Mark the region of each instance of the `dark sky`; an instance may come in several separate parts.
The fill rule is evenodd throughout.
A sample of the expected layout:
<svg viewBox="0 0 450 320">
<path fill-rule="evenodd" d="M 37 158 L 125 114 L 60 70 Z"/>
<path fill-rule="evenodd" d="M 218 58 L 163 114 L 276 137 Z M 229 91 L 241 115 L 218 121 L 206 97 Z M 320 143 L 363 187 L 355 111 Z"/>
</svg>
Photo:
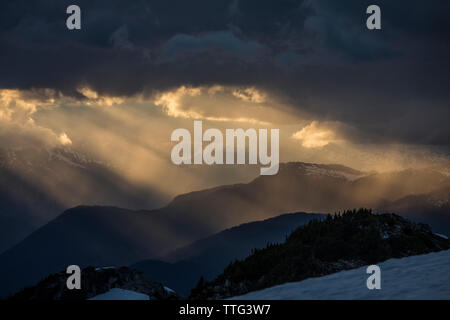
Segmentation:
<svg viewBox="0 0 450 320">
<path fill-rule="evenodd" d="M 129 1 L 109 0 L 87 1 L 37 0 L 0 1 L 0 88 L 53 88 L 67 95 L 79 95 L 77 88 L 83 85 L 107 95 L 130 95 L 168 89 L 184 85 L 252 85 L 276 95 L 319 120 L 340 121 L 358 129 L 356 140 L 375 142 L 382 141 L 450 146 L 450 78 L 450 1 L 428 1 L 379 1 L 323 0 L 319 1 L 267 0 L 199 0 Z M 65 28 L 66 8 L 71 4 L 80 5 L 82 13 L 82 30 L 70 31 Z M 371 4 L 380 5 L 382 14 L 382 30 L 371 31 L 366 28 L 366 7 Z"/>
</svg>

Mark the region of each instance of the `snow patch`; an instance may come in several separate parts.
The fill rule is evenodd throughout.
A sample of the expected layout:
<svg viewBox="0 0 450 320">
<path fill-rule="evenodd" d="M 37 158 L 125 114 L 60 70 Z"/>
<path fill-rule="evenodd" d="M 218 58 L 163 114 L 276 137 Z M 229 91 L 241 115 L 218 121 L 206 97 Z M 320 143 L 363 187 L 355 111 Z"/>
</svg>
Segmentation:
<svg viewBox="0 0 450 320">
<path fill-rule="evenodd" d="M 349 172 L 347 172 L 336 170 L 326 168 L 313 164 L 306 166 L 302 166 L 302 168 L 306 171 L 306 175 L 321 175 L 328 176 L 336 178 L 340 178 L 345 179 L 350 181 L 354 181 L 360 178 L 366 176 L 363 174 L 353 174 Z"/>
<path fill-rule="evenodd" d="M 170 288 L 169 288 L 165 286 L 164 285 L 164 289 L 169 293 L 171 293 L 175 294 L 175 291 Z"/>
<path fill-rule="evenodd" d="M 433 206 L 440 208 L 449 204 L 449 200 L 447 199 L 428 199 L 428 202 Z"/>
<path fill-rule="evenodd" d="M 118 288 L 113 288 L 113 289 L 89 299 L 90 300 L 150 300 L 149 296 L 145 294 L 139 293 L 134 291 L 126 290 Z"/>
<path fill-rule="evenodd" d="M 367 266 L 356 269 L 344 271 L 321 277 L 308 279 L 298 282 L 287 283 L 262 290 L 231 298 L 237 300 L 283 300 L 324 299 L 328 300 L 341 299 L 349 300 L 358 299 L 366 300 L 379 299 L 400 299 L 409 300 L 422 299 L 445 300 L 450 299 L 450 250 L 440 252 L 414 256 L 398 259 L 391 259 L 378 264 L 381 270 L 381 290 L 369 290 L 366 286 L 368 275 L 366 271 Z"/>
<path fill-rule="evenodd" d="M 116 267 L 114 266 L 106 266 L 104 267 L 99 267 L 95 268 L 95 272 L 96 271 L 111 269 L 116 269 Z"/>
<path fill-rule="evenodd" d="M 83 165 L 76 163 L 67 157 L 59 153 L 53 153 L 52 155 L 53 159 L 55 159 L 63 161 L 67 163 L 72 166 L 82 168 L 84 169 L 85 167 Z"/>
</svg>

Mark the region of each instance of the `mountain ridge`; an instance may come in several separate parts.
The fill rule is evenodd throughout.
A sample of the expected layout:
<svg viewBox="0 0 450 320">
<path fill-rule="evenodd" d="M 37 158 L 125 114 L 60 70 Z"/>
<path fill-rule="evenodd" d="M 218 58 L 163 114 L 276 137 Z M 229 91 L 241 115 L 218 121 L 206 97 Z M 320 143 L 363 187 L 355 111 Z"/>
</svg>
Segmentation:
<svg viewBox="0 0 450 320">
<path fill-rule="evenodd" d="M 289 213 L 264 220 L 247 223 L 227 229 L 215 234 L 199 240 L 181 248 L 176 249 L 157 260 L 153 259 L 138 261 L 129 267 L 142 271 L 153 279 L 167 285 L 181 294 L 188 296 L 189 292 L 196 284 L 199 278 L 211 279 L 218 274 L 232 261 L 243 258 L 251 254 L 252 250 L 265 247 L 269 243 L 276 243 L 284 241 L 286 236 L 297 227 L 307 223 L 313 219 L 323 219 L 326 215 L 301 213 Z"/>
<path fill-rule="evenodd" d="M 90 158 L 81 153 L 75 152 L 69 148 L 44 149 L 29 147 L 11 151 L 0 149 L 0 253 L 10 248 L 69 208 L 82 204 L 113 205 L 120 207 L 139 208 L 153 208 L 163 204 L 164 198 L 161 194 L 150 188 L 137 187 L 122 177 L 110 166 L 102 162 Z"/>
<path fill-rule="evenodd" d="M 394 214 L 372 214 L 371 210 L 359 209 L 332 216 L 328 215 L 326 219 L 320 221 L 312 220 L 306 225 L 298 228 L 292 232 L 283 244 L 272 244 L 263 249 L 256 250 L 247 258 L 230 263 L 224 271 L 212 281 L 206 281 L 202 278 L 192 291 L 190 298 L 195 299 L 221 299 L 245 294 L 249 292 L 263 289 L 289 282 L 300 281 L 308 278 L 322 276 L 344 270 L 357 268 L 366 265 L 375 264 L 391 258 L 398 258 L 450 249 L 450 241 L 433 233 L 428 225 L 414 223 Z"/>
<path fill-rule="evenodd" d="M 350 208 L 367 207 L 378 208 L 405 196 L 434 192 L 450 185 L 450 178 L 434 171 L 411 171 L 392 174 L 370 174 L 355 180 L 348 180 L 345 175 L 336 176 L 336 169 L 344 167 L 329 165 L 317 165 L 301 163 L 281 164 L 279 172 L 276 176 L 259 176 L 249 183 L 221 186 L 182 195 L 174 199 L 169 205 L 154 210 L 130 210 L 112 207 L 94 206 L 80 206 L 67 211 L 79 215 L 63 214 L 39 229 L 14 247 L 0 255 L 0 280 L 13 287 L 3 286 L 3 290 L 13 291 L 30 282 L 37 281 L 46 274 L 57 271 L 67 263 L 92 264 L 128 264 L 147 259 L 156 259 L 179 247 L 183 246 L 236 225 L 248 222 L 262 220 L 288 212 L 304 212 L 333 213 Z M 444 227 L 437 231 L 448 235 L 450 228 L 450 215 L 436 216 L 425 207 L 425 211 L 415 212 L 414 217 L 417 221 L 431 222 L 432 227 Z M 359 175 L 359 171 L 349 168 L 343 169 L 345 174 Z M 27 273 L 26 265 L 36 265 L 36 270 Z M 398 212 L 408 218 L 408 212 Z M 14 284 L 12 279 L 23 279 Z M 96 251 L 96 246 L 104 251 Z"/>
</svg>

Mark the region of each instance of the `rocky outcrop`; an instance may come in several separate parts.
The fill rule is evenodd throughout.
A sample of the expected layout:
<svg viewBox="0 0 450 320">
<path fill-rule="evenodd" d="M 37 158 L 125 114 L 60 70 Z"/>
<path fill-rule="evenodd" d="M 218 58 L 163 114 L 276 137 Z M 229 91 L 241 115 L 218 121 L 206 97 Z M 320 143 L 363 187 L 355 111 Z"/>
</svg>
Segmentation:
<svg viewBox="0 0 450 320">
<path fill-rule="evenodd" d="M 50 275 L 36 285 L 31 287 L 26 288 L 10 298 L 16 300 L 85 300 L 106 292 L 113 288 L 118 288 L 137 292 L 145 294 L 149 296 L 151 300 L 167 300 L 180 298 L 176 293 L 160 284 L 147 279 L 144 274 L 135 270 L 125 267 L 115 268 L 113 267 L 101 268 L 88 267 L 81 270 L 81 289 L 75 289 L 71 290 L 67 289 L 66 282 L 69 275 L 64 272 Z"/>
</svg>

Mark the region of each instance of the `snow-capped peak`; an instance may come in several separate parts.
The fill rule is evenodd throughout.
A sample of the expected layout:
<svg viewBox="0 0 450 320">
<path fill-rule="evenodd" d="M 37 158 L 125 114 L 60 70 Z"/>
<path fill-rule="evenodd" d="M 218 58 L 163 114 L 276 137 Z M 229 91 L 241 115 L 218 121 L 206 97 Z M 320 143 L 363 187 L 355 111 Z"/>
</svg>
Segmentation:
<svg viewBox="0 0 450 320">
<path fill-rule="evenodd" d="M 340 168 L 337 166 L 329 166 L 314 164 L 300 164 L 300 168 L 304 170 L 306 175 L 329 176 L 329 177 L 347 179 L 345 180 L 354 181 L 366 175 L 366 174 L 354 170 L 348 169 L 350 170 L 345 170 L 345 168 Z"/>
</svg>

